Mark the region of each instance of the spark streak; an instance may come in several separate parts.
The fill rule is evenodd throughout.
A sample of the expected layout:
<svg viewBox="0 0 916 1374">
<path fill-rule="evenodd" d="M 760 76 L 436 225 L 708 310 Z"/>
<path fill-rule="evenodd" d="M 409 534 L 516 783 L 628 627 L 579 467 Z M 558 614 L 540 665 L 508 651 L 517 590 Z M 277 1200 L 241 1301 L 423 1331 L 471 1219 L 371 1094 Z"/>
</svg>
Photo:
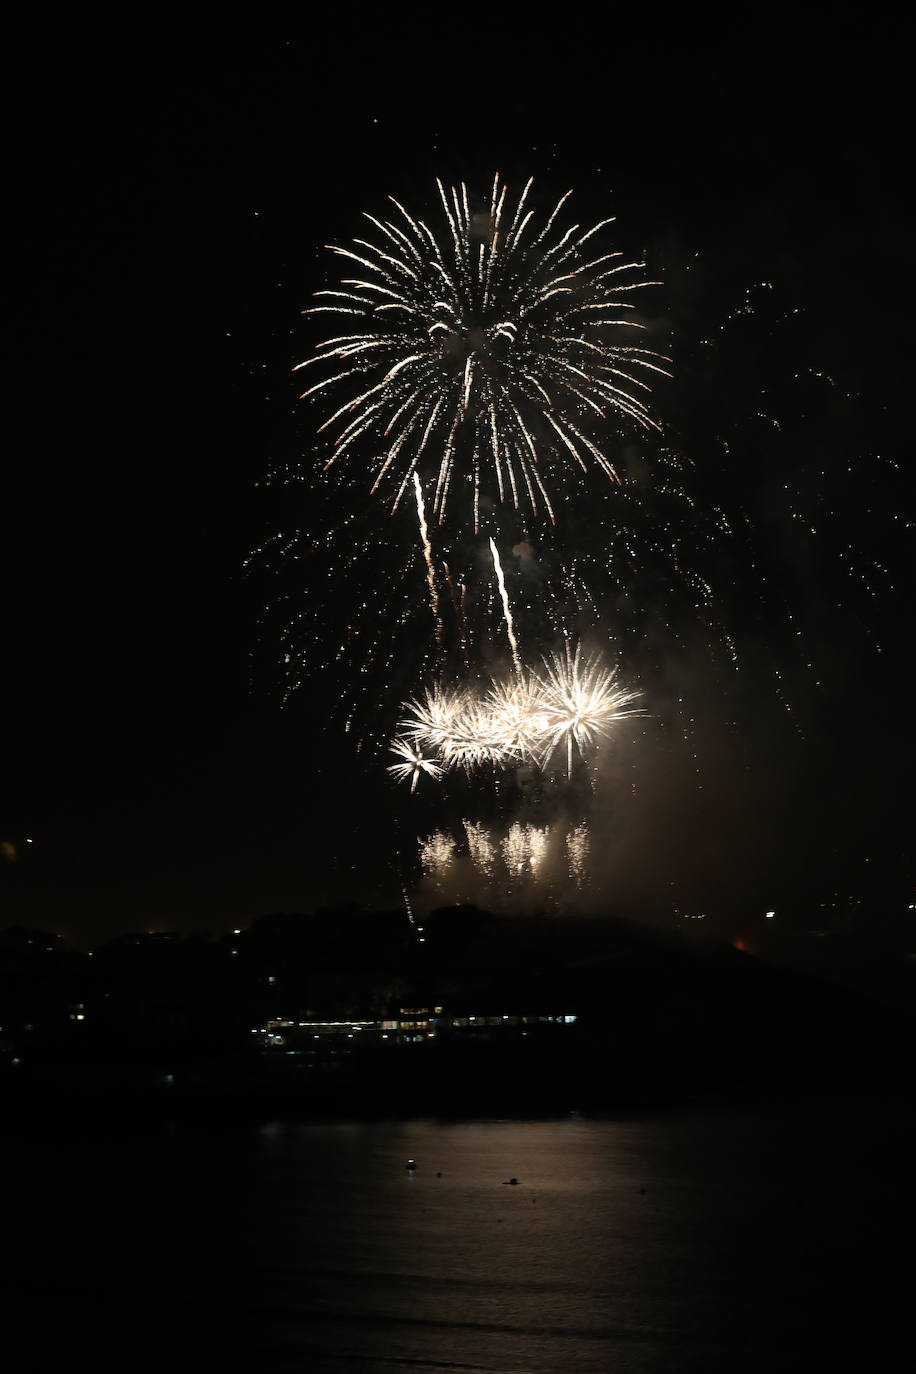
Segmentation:
<svg viewBox="0 0 916 1374">
<path fill-rule="evenodd" d="M 498 551 L 494 541 L 491 536 L 489 543 L 496 573 L 503 610 L 516 673 L 521 674 L 521 667 L 509 601 Z"/>
<path fill-rule="evenodd" d="M 427 569 L 427 581 L 429 589 L 432 613 L 436 623 L 436 635 L 437 643 L 441 648 L 443 633 L 443 629 L 439 609 L 438 593 L 436 586 L 431 545 L 429 540 L 422 489 L 418 475 L 415 470 L 413 474 L 420 533 Z"/>
</svg>

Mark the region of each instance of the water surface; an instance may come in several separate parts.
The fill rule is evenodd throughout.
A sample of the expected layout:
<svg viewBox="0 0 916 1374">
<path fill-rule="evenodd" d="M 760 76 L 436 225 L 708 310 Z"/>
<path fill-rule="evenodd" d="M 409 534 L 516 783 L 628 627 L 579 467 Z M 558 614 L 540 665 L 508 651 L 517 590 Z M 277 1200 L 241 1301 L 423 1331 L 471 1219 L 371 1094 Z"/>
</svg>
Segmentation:
<svg viewBox="0 0 916 1374">
<path fill-rule="evenodd" d="M 824 1103 L 611 1120 L 281 1124 L 213 1130 L 167 1127 L 4 1137 L 4 1166 L 14 1193 L 6 1239 L 8 1296 L 31 1327 L 36 1357 L 50 1339 L 115 1368 L 162 1361 L 320 1374 L 441 1369 L 527 1374 L 790 1370 L 870 1370 L 903 1368 L 913 1276 L 913 1112 L 901 1095 L 876 1094 Z"/>
</svg>

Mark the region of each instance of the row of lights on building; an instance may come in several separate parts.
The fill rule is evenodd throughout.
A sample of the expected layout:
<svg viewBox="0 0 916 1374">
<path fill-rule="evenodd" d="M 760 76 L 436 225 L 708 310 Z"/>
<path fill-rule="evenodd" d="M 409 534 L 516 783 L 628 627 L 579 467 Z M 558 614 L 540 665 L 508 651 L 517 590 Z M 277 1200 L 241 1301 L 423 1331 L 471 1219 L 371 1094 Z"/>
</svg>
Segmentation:
<svg viewBox="0 0 916 1374">
<path fill-rule="evenodd" d="M 702 920 L 706 918 L 706 913 L 699 912 L 701 913 L 684 913 L 683 919 L 688 920 Z M 776 914 L 775 910 L 769 910 L 764 913 L 766 919 L 773 919 Z"/>
</svg>

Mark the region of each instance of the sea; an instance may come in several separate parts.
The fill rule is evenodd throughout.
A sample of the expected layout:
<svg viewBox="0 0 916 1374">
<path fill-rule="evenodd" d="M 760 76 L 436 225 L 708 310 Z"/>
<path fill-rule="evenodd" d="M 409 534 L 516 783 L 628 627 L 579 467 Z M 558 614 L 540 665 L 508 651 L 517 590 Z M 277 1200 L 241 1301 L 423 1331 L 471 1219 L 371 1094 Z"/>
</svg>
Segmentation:
<svg viewBox="0 0 916 1374">
<path fill-rule="evenodd" d="M 4 1337 L 13 1369 L 240 1370 L 326 1374 L 473 1371 L 477 1374 L 726 1374 L 748 1371 L 897 1371 L 912 1365 L 916 1236 L 916 1112 L 908 1089 L 883 1087 L 767 1105 L 691 1106 L 595 1119 L 574 1113 L 546 1120 L 444 1119 L 196 1124 L 127 1120 L 2 1123 Z"/>
</svg>

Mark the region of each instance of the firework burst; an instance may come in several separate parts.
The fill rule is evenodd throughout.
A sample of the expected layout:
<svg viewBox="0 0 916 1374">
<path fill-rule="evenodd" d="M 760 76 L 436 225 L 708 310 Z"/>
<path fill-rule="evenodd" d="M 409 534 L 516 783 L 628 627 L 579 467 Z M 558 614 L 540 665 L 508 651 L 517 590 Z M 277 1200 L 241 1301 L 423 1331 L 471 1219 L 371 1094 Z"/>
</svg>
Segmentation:
<svg viewBox="0 0 916 1374">
<path fill-rule="evenodd" d="M 542 754 L 542 767 L 546 765 L 559 745 L 565 742 L 567 751 L 567 773 L 571 775 L 574 744 L 580 754 L 606 736 L 615 720 L 635 713 L 623 709 L 640 694 L 617 687 L 615 670 L 598 659 L 584 657 L 579 646 L 574 653 L 567 646 L 565 656 L 554 654 L 545 663 L 545 674 L 537 677 L 545 723 L 543 729 L 546 738 Z"/>
<path fill-rule="evenodd" d="M 430 688 L 422 699 L 404 703 L 407 714 L 399 726 L 400 735 L 391 747 L 407 761 L 390 766 L 390 771 L 401 780 L 411 776 L 413 791 L 420 768 L 429 763 L 422 750 L 434 756 L 439 774 L 459 766 L 469 773 L 485 765 L 504 767 L 527 760 L 546 770 L 559 745 L 566 745 L 567 776 L 572 775 L 574 746 L 582 759 L 609 734 L 617 721 L 640 712 L 627 708 L 640 694 L 618 685 L 616 671 L 599 656 L 587 656 L 578 648 L 545 660 L 543 673 L 523 671 L 508 682 L 496 682 L 482 698 L 466 689 L 449 692 Z"/>
<path fill-rule="evenodd" d="M 433 760 L 424 758 L 409 740 L 397 739 L 392 742 L 391 748 L 400 761 L 388 766 L 388 771 L 399 781 L 411 780 L 411 792 L 415 791 L 419 777 L 423 773 L 435 779 L 442 775 L 442 768 Z"/>
<path fill-rule="evenodd" d="M 634 317 L 633 293 L 652 283 L 640 279 L 644 263 L 625 261 L 619 251 L 602 251 L 598 238 L 612 218 L 585 229 L 558 223 L 571 191 L 562 196 L 539 231 L 528 203 L 531 179 L 512 208 L 497 173 L 488 202 L 473 210 L 466 185 L 439 189 L 445 224 L 437 233 L 390 196 L 396 212 L 389 221 L 366 215 L 372 229 L 349 246 L 327 245 L 352 271 L 335 288 L 319 291 L 308 313 L 334 316 L 336 329 L 298 369 L 318 365 L 328 372 L 304 390 L 301 400 L 326 392 L 341 399 L 317 430 L 335 433 L 326 467 L 360 448 L 373 453 L 371 490 L 387 487 L 396 509 L 413 474 L 429 475 L 434 492 L 433 513 L 442 521 L 456 474 L 472 484 L 474 528 L 478 528 L 481 485 L 485 480 L 499 500 L 556 518 L 548 489 L 562 472 L 594 465 L 619 482 L 614 463 L 596 439 L 606 434 L 609 415 L 644 428 L 659 428 L 649 409 L 652 375 L 666 374 L 664 356 L 630 343 L 631 332 L 647 328 Z"/>
</svg>

